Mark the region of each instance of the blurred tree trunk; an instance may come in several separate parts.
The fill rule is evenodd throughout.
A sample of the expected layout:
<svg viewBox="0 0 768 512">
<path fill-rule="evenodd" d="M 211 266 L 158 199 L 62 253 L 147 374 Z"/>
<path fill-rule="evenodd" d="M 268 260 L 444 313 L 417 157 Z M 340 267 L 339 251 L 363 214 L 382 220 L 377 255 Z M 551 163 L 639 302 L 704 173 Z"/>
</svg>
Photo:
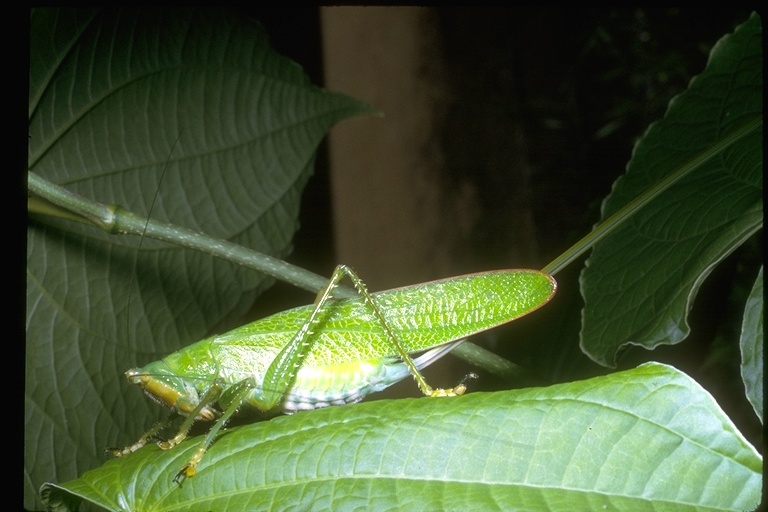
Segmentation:
<svg viewBox="0 0 768 512">
<path fill-rule="evenodd" d="M 337 260 L 354 266 L 374 290 L 494 267 L 521 267 L 535 263 L 536 247 L 525 136 L 515 98 L 515 83 L 508 69 L 495 70 L 502 75 L 496 89 L 504 94 L 487 97 L 488 83 L 475 83 L 476 76 L 467 76 L 467 82 L 453 79 L 467 71 L 451 69 L 466 63 L 446 58 L 440 11 L 431 8 L 333 7 L 321 9 L 326 87 L 369 102 L 383 112 L 384 117 L 352 119 L 333 128 L 328 142 Z M 477 59 L 480 67 L 494 57 L 487 47 L 478 47 Z"/>
</svg>

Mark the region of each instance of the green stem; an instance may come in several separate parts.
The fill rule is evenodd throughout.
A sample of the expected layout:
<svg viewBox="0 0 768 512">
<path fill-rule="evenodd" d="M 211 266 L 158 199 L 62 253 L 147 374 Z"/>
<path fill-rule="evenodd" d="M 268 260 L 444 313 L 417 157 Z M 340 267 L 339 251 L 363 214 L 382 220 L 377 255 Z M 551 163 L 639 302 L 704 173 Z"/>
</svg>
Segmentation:
<svg viewBox="0 0 768 512">
<path fill-rule="evenodd" d="M 317 292 L 327 284 L 326 278 L 268 255 L 249 249 L 228 241 L 214 238 L 189 229 L 140 216 L 117 205 L 105 205 L 81 196 L 48 181 L 29 171 L 28 184 L 29 192 L 34 195 L 30 201 L 31 213 L 50 215 L 86 223 L 112 234 L 145 236 L 203 252 L 244 266 L 312 292 Z M 343 296 L 357 296 L 352 290 L 340 291 Z M 51 204 L 47 206 L 41 199 Z"/>
<path fill-rule="evenodd" d="M 682 178 L 720 153 L 726 148 L 762 126 L 762 118 L 757 118 L 736 130 L 679 167 L 638 196 L 597 226 L 589 233 L 551 262 L 544 267 L 541 271 L 554 275 L 577 259 L 601 240 L 610 234 L 642 208 Z"/>
</svg>

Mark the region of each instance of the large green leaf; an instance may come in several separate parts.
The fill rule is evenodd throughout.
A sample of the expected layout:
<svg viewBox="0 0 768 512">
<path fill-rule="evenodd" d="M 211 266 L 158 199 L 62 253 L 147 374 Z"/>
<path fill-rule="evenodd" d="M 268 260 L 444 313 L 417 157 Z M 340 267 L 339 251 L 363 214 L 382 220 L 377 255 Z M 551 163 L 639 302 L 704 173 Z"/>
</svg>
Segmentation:
<svg viewBox="0 0 768 512">
<path fill-rule="evenodd" d="M 171 479 L 198 445 L 193 439 L 166 453 L 149 446 L 121 460 L 113 460 L 71 482 L 44 487 L 43 494 L 50 509 L 65 510 L 81 497 L 111 510 L 466 510 L 620 510 L 624 511 L 753 510 L 761 493 L 761 457 L 739 433 L 707 392 L 689 377 L 668 366 L 651 363 L 630 371 L 565 385 L 496 393 L 473 393 L 457 398 L 384 401 L 311 411 L 226 431 L 208 452 L 198 474 L 179 488 Z"/>
<path fill-rule="evenodd" d="M 652 126 L 637 145 L 625 175 L 618 180 L 603 206 L 603 218 L 608 218 L 645 190 L 660 182 L 673 171 L 688 171 L 686 175 L 633 215 L 618 229 L 595 246 L 581 277 L 582 292 L 585 301 L 581 339 L 582 348 L 594 361 L 611 366 L 620 348 L 628 344 L 640 345 L 650 349 L 662 344 L 674 344 L 688 336 L 687 314 L 702 283 L 716 265 L 762 226 L 763 141 L 762 132 L 762 38 L 760 17 L 753 15 L 748 21 L 718 43 L 712 51 L 706 70 L 692 81 L 689 90 L 672 100 L 665 118 Z M 736 133 L 741 134 L 734 141 L 729 138 Z"/>
<path fill-rule="evenodd" d="M 80 194 L 201 231 L 273 255 L 286 255 L 296 228 L 300 195 L 311 173 L 317 144 L 334 123 L 352 115 L 373 112 L 368 106 L 311 85 L 299 66 L 273 52 L 260 25 L 222 10 L 142 10 L 45 9 L 32 11 L 31 22 L 29 133 L 29 170 Z M 242 314 L 269 279 L 193 252 L 145 240 L 134 268 L 138 240 L 113 237 L 88 227 L 62 221 L 32 221 L 28 230 L 26 383 L 25 416 L 25 504 L 32 509 L 43 481 L 67 480 L 103 462 L 103 449 L 139 435 L 157 410 L 137 393 L 126 393 L 125 369 L 151 361 L 199 338 Z"/>
</svg>

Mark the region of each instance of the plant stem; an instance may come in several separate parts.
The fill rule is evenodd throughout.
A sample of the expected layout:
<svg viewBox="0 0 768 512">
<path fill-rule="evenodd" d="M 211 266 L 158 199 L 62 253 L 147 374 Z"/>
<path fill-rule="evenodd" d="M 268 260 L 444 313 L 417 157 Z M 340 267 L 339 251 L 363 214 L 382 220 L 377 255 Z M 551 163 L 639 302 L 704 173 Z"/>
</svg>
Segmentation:
<svg viewBox="0 0 768 512">
<path fill-rule="evenodd" d="M 751 121 L 720 140 L 691 159 L 657 182 L 597 226 L 585 236 L 542 269 L 542 271 L 554 275 L 577 259 L 596 244 L 615 230 L 638 211 L 675 183 L 695 169 L 719 154 L 726 148 L 762 126 L 762 118 L 758 118 Z"/>
<path fill-rule="evenodd" d="M 326 285 L 328 280 L 321 276 L 268 255 L 249 249 L 228 241 L 219 239 L 178 226 L 139 216 L 117 205 L 105 205 L 81 196 L 50 182 L 30 171 L 28 181 L 29 191 L 63 210 L 45 209 L 40 202 L 32 205 L 34 213 L 42 213 L 48 215 L 57 211 L 65 213 L 54 214 L 59 217 L 86 223 L 112 234 L 138 235 L 172 243 L 203 252 L 245 266 L 309 291 L 315 292 Z M 352 290 L 340 291 L 340 295 L 357 296 Z"/>
</svg>

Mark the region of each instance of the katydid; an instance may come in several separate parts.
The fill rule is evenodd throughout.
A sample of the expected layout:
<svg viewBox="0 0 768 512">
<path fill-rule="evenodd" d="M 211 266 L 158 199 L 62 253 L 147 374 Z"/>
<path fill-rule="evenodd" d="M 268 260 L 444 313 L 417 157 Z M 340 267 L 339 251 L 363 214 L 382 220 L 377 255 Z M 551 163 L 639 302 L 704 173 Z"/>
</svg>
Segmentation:
<svg viewBox="0 0 768 512">
<path fill-rule="evenodd" d="M 466 378 L 452 389 L 436 389 L 429 386 L 420 371 L 447 353 L 468 336 L 513 320 L 533 311 L 548 302 L 556 291 L 556 282 L 550 275 L 534 270 L 499 270 L 456 277 L 370 294 L 360 279 L 349 267 L 339 265 L 312 305 L 291 309 L 202 340 L 141 368 L 128 370 L 126 376 L 129 382 L 140 385 L 149 396 L 186 418 L 175 437 L 157 443 L 162 449 L 169 449 L 183 441 L 196 420 L 216 421 L 191 458 L 174 479 L 179 483 L 195 474 L 198 465 L 220 429 L 239 408 L 248 407 L 268 411 L 279 408 L 288 413 L 327 406 L 354 403 L 411 375 L 425 396 L 454 396 L 464 394 Z M 334 289 L 345 275 L 351 279 L 361 298 L 336 300 L 332 297 Z M 116 456 L 126 455 L 147 443 L 161 429 L 159 424 L 133 445 L 114 452 Z"/>
</svg>

